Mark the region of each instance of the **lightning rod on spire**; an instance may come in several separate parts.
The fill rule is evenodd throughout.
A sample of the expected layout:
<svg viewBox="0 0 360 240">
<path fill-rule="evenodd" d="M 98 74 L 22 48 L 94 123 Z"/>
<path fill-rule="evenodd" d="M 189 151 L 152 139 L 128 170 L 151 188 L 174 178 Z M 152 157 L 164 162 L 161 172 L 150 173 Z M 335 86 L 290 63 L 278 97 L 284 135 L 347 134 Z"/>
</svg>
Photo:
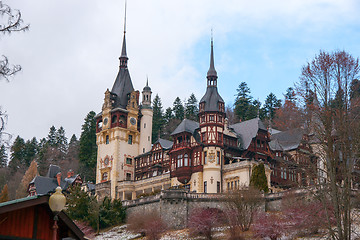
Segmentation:
<svg viewBox="0 0 360 240">
<path fill-rule="evenodd" d="M 127 4 L 127 0 L 125 0 L 125 9 L 124 22 L 124 35 L 126 32 L 126 14 Z"/>
</svg>

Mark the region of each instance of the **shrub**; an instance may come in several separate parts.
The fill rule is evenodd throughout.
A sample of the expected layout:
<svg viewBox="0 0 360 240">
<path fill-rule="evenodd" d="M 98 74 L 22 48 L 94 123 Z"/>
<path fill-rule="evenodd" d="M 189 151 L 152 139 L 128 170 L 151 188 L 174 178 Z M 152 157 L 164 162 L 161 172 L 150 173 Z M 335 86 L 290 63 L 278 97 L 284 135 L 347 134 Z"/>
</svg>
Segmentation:
<svg viewBox="0 0 360 240">
<path fill-rule="evenodd" d="M 261 212 L 262 213 L 258 213 L 255 220 L 255 224 L 253 226 L 254 236 L 258 238 L 270 238 L 271 240 L 275 240 L 280 239 L 283 234 L 284 234 L 286 227 L 286 223 L 283 217 L 279 214 L 275 213 L 271 213 Z"/>
<path fill-rule="evenodd" d="M 223 223 L 223 216 L 222 212 L 218 209 L 214 208 L 198 208 L 193 210 L 191 214 L 188 222 L 188 226 L 190 231 L 190 235 L 194 236 L 199 235 L 203 236 L 207 239 L 212 239 L 213 230 L 216 226 L 217 227 Z"/>
<path fill-rule="evenodd" d="M 160 215 L 156 212 L 152 211 L 153 212 L 139 213 L 134 213 L 130 215 L 129 216 L 127 220 L 128 228 L 128 230 L 135 233 L 139 233 L 143 236 L 145 236 L 150 240 L 155 240 L 160 239 L 161 234 L 166 231 L 167 227 L 166 223 L 161 219 Z"/>
</svg>

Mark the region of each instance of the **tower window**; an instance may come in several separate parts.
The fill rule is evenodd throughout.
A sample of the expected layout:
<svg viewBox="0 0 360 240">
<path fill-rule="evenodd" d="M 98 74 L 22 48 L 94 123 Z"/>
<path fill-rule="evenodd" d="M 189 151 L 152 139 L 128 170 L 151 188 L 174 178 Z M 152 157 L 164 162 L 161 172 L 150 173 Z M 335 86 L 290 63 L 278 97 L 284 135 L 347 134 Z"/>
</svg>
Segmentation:
<svg viewBox="0 0 360 240">
<path fill-rule="evenodd" d="M 207 164 L 207 152 L 205 150 L 204 155 L 204 164 Z"/>
<path fill-rule="evenodd" d="M 126 173 L 126 180 L 130 181 L 131 179 L 131 173 Z"/>
<path fill-rule="evenodd" d="M 106 135 L 106 144 L 109 144 L 109 135 Z"/>
<path fill-rule="evenodd" d="M 188 166 L 189 165 L 188 162 L 189 158 L 188 160 L 188 154 L 184 154 L 184 166 Z"/>
<path fill-rule="evenodd" d="M 207 193 L 207 181 L 204 181 L 204 193 Z"/>
<path fill-rule="evenodd" d="M 130 158 L 126 158 L 126 164 L 127 164 L 131 165 L 132 163 L 132 159 Z"/>
<path fill-rule="evenodd" d="M 131 145 L 133 140 L 132 137 L 134 136 L 130 135 L 128 137 L 128 144 L 130 144 Z"/>
<path fill-rule="evenodd" d="M 220 164 L 220 151 L 217 151 L 217 164 Z"/>
<path fill-rule="evenodd" d="M 108 179 L 108 173 L 106 172 L 105 171 L 102 175 L 102 181 L 107 181 Z"/>
<path fill-rule="evenodd" d="M 221 182 L 217 181 L 217 193 L 220 193 L 220 183 Z"/>
<path fill-rule="evenodd" d="M 144 128 L 146 128 L 146 123 L 144 123 Z"/>
<path fill-rule="evenodd" d="M 214 115 L 209 115 L 209 121 L 212 121 L 213 123 L 214 119 Z"/>
<path fill-rule="evenodd" d="M 150 136 L 148 136 L 148 141 L 150 141 Z"/>
</svg>

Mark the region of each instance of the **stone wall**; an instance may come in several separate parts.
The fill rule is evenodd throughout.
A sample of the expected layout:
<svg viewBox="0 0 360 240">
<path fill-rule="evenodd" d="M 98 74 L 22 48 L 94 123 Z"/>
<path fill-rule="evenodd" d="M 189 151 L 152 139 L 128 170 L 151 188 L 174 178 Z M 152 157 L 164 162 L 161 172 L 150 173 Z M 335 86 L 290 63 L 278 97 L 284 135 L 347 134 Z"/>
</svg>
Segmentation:
<svg viewBox="0 0 360 240">
<path fill-rule="evenodd" d="M 217 194 L 189 193 L 183 190 L 163 190 L 159 195 L 128 201 L 123 201 L 123 206 L 127 208 L 127 214 L 130 215 L 133 213 L 143 213 L 147 212 L 158 211 L 165 222 L 169 224 L 169 227 L 177 229 L 187 227 L 187 220 L 192 211 L 197 208 L 216 208 L 224 211 L 226 207 L 224 199 L 225 195 Z M 263 211 L 265 208 L 265 204 L 260 207 Z"/>
</svg>

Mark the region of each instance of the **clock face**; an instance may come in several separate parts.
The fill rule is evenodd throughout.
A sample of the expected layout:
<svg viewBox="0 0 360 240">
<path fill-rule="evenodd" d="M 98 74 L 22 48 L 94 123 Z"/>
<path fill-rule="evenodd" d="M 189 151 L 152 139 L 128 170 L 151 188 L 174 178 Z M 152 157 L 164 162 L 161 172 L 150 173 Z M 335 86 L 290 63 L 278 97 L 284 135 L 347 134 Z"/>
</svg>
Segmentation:
<svg viewBox="0 0 360 240">
<path fill-rule="evenodd" d="M 108 118 L 104 118 L 104 125 L 107 125 L 108 121 Z"/>
<path fill-rule="evenodd" d="M 135 118 L 131 118 L 130 121 L 131 124 L 134 125 L 136 124 L 136 119 Z"/>
</svg>

